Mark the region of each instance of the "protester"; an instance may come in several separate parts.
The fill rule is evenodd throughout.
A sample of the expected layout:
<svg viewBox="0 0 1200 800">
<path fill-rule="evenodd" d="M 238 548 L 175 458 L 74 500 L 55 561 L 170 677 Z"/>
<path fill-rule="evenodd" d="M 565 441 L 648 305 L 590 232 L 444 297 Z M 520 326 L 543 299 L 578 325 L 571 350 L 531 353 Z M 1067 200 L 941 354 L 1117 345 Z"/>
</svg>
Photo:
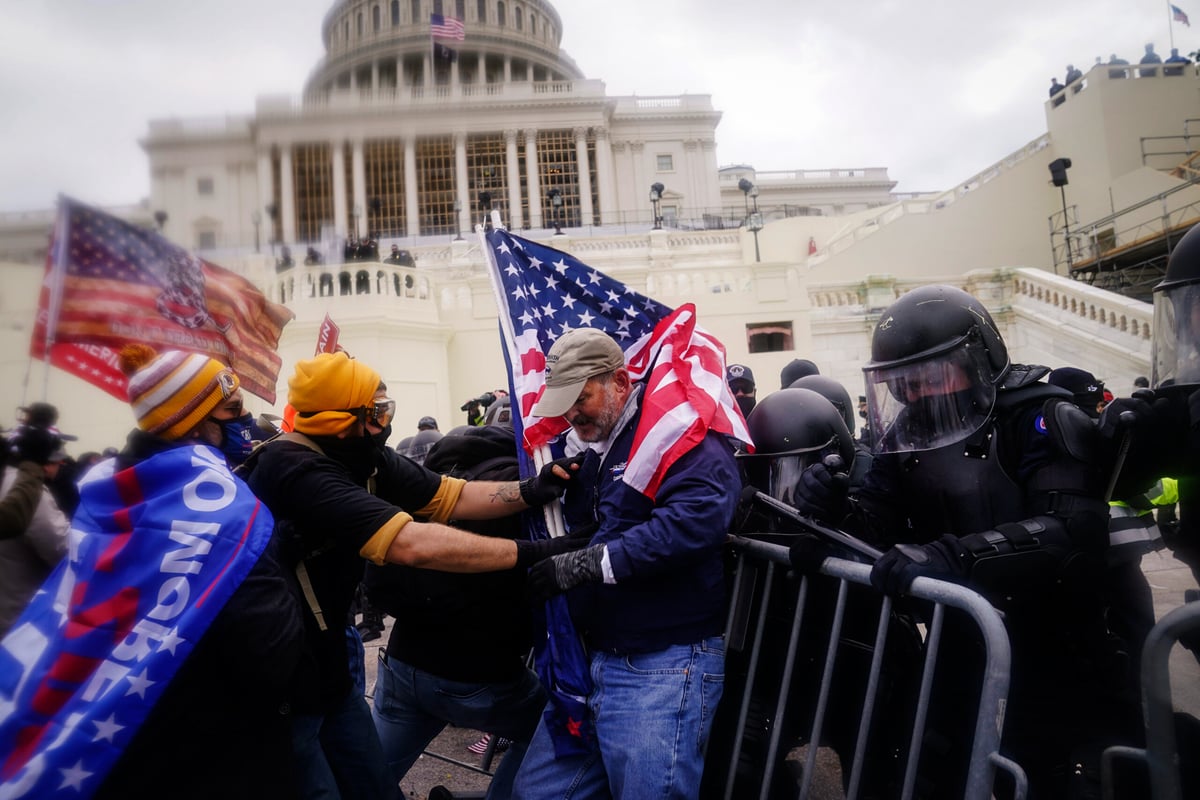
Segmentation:
<svg viewBox="0 0 1200 800">
<path fill-rule="evenodd" d="M 749 367 L 739 364 L 729 364 L 726 369 L 726 381 L 744 418 L 748 417 L 756 403 L 756 387 L 753 372 Z"/>
<path fill-rule="evenodd" d="M 301 587 L 308 658 L 297 683 L 293 732 L 297 779 L 306 794 L 360 799 L 395 796 L 396 788 L 385 768 L 382 749 L 364 697 L 352 687 L 343 626 L 363 572 L 363 559 L 457 572 L 485 572 L 526 566 L 546 556 L 578 546 L 577 542 L 562 540 L 534 542 L 479 536 L 446 526 L 447 520 L 493 519 L 546 503 L 560 496 L 577 466 L 568 460 L 548 464 L 537 476 L 520 482 L 465 481 L 436 474 L 386 448 L 395 407 L 376 371 L 339 351 L 299 362 L 289 382 L 288 402 L 295 409 L 294 430 L 258 448 L 242 467 L 251 488 L 273 512 L 279 527 L 291 547 L 289 565 L 295 569 Z"/>
<path fill-rule="evenodd" d="M 300 613 L 278 561 L 280 541 L 272 535 L 272 516 L 230 471 L 218 448 L 223 432 L 215 410 L 238 389 L 238 377 L 222 363 L 202 355 L 152 349 L 138 343 L 120 351 L 137 426 L 117 458 L 100 462 L 84 476 L 70 559 L 59 566 L 1 646 L 25 671 L 5 686 L 16 687 L 10 713 L 0 721 L 0 752 L 9 753 L 1 795 L 23 786 L 23 796 L 47 796 L 70 782 L 86 797 L 254 798 L 295 796 L 291 767 L 288 691 L 302 648 Z"/>
</svg>

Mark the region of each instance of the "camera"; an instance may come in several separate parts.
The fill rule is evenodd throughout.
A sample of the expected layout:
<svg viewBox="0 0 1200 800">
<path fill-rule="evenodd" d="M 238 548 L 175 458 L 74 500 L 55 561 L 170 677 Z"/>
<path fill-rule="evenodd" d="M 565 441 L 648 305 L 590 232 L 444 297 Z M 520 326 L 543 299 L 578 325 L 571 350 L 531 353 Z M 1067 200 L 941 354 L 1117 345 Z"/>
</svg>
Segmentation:
<svg viewBox="0 0 1200 800">
<path fill-rule="evenodd" d="M 492 404 L 496 398 L 495 394 L 491 392 L 486 392 L 478 397 L 467 401 L 460 407 L 460 411 L 468 411 L 474 406 L 481 406 L 485 409 Z"/>
</svg>

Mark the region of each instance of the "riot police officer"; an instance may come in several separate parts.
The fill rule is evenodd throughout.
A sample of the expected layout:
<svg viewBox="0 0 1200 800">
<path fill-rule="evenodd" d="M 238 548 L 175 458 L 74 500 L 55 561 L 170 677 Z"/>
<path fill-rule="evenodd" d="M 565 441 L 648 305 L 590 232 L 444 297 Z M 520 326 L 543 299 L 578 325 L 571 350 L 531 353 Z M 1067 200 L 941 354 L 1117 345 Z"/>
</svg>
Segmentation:
<svg viewBox="0 0 1200 800">
<path fill-rule="evenodd" d="M 874 459 L 862 487 L 851 492 L 843 525 L 888 549 L 872 568 L 871 584 L 889 594 L 902 595 L 921 574 L 969 584 L 1003 610 L 1013 649 L 1012 685 L 1002 747 L 1028 772 L 1033 797 L 1066 797 L 1068 776 L 1082 746 L 1093 736 L 1114 737 L 1137 719 L 1104 715 L 1117 685 L 1093 580 L 1102 570 L 1107 537 L 1106 466 L 1093 422 L 1070 402 L 1069 393 L 1041 382 L 1048 368 L 1013 364 L 990 314 L 977 299 L 955 287 L 934 285 L 911 290 L 882 313 L 873 333 L 870 362 L 864 367 Z M 974 659 L 969 626 L 946 634 L 948 667 L 938 666 L 938 687 L 956 700 L 932 706 L 922 771 L 933 783 L 935 796 L 960 796 L 962 776 L 939 765 L 927 773 L 940 739 L 951 764 L 960 765 L 971 737 L 962 715 L 965 665 Z M 847 506 L 835 477 L 820 464 L 810 467 L 797 489 L 804 506 L 834 522 Z"/>
</svg>

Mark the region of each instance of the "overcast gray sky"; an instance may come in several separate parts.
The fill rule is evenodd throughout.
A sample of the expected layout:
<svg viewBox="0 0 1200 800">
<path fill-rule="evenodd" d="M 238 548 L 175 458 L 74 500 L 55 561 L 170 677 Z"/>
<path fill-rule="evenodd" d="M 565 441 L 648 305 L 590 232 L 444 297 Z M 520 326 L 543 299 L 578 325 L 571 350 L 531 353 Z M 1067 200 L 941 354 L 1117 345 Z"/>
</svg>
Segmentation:
<svg viewBox="0 0 1200 800">
<path fill-rule="evenodd" d="M 558 0 L 566 50 L 588 77 L 604 79 L 610 94 L 709 94 L 724 116 L 717 131 L 719 164 L 750 163 L 760 170 L 887 166 L 900 191 L 942 190 L 973 175 L 1046 131 L 1043 103 L 1052 75 L 1062 80 L 1067 62 L 1084 69 L 1115 52 L 1136 63 L 1148 41 L 1166 58 L 1170 48 L 1169 11 L 1164 0 L 1015 0 L 990 4 L 974 0 L 757 0 Z M 149 174 L 139 144 L 150 118 L 250 114 L 258 94 L 298 93 L 321 53 L 320 24 L 334 0 L 7 0 L 0 32 L 0 212 L 51 207 L 59 191 L 96 204 L 133 203 L 149 194 Z M 1174 0 L 1197 24 L 1197 28 L 1174 25 L 1175 44 L 1185 55 L 1200 46 L 1200 0 Z"/>
</svg>

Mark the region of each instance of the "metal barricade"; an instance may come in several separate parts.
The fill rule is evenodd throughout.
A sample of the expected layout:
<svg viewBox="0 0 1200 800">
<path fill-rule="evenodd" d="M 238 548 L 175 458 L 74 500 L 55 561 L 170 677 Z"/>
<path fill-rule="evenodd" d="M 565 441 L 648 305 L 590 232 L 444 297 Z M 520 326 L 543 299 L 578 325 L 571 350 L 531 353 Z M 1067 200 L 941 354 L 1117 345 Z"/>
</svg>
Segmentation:
<svg viewBox="0 0 1200 800">
<path fill-rule="evenodd" d="M 758 798 L 777 796 L 772 790 L 795 671 L 806 632 L 806 606 L 812 605 L 812 578 L 802 575 L 796 593 L 782 592 L 786 605 L 795 602 L 781 664 L 768 663 L 766 641 L 777 647 L 781 624 L 767 630 L 781 591 L 775 586 L 780 568 L 789 569 L 788 549 L 778 544 L 733 536 L 732 545 L 737 561 L 726 634 L 728 652 L 745 654 L 746 680 L 740 696 L 728 692 L 710 745 L 705 797 L 747 797 L 745 785 L 735 792 L 745 745 L 762 740 L 764 725 L 769 731 Z M 1010 644 L 999 613 L 978 594 L 962 586 L 923 577 L 913 581 L 910 596 L 933 603 L 933 611 L 919 645 L 919 686 L 914 697 L 907 698 L 913 709 L 904 758 L 901 798 L 913 798 L 934 681 L 934 667 L 941 647 L 946 608 L 960 609 L 978 630 L 985 652 L 982 673 L 978 675 L 979 699 L 974 718 L 974 736 L 966 769 L 964 800 L 988 800 L 998 768 L 1012 775 L 1012 798 L 1026 797 L 1027 780 L 1021 767 L 998 753 L 1010 678 Z M 811 796 L 817 756 L 829 718 L 831 693 L 847 648 L 838 645 L 847 621 L 847 605 L 852 593 L 879 603 L 870 649 L 870 665 L 862 685 L 850 689 L 861 702 L 848 779 L 843 781 L 847 799 L 860 798 L 866 765 L 896 757 L 896 753 L 869 752 L 877 716 L 881 679 L 894 619 L 891 599 L 857 587 L 869 586 L 870 566 L 830 557 L 820 571 L 838 582 L 830 616 L 818 621 L 828 628 L 819 685 L 806 738 L 808 749 L 797 794 L 802 800 Z M 771 714 L 757 710 L 754 724 L 749 726 L 756 682 L 774 673 L 779 683 L 764 694 L 777 698 Z M 726 727 L 735 703 L 737 708 L 735 728 Z M 853 726 L 855 722 L 837 718 L 833 724 Z M 844 676 L 838 688 L 839 698 L 844 696 Z"/>
<path fill-rule="evenodd" d="M 1177 739 L 1170 681 L 1169 660 L 1172 647 L 1186 635 L 1200 635 L 1200 602 L 1192 602 L 1169 612 L 1153 627 L 1147 637 L 1142 654 L 1141 681 L 1146 740 L 1146 748 L 1116 746 L 1105 749 L 1102 762 L 1104 797 L 1108 800 L 1114 798 L 1114 761 L 1119 758 L 1130 758 L 1143 761 L 1148 770 L 1152 800 L 1181 800 L 1184 796 L 1180 773 L 1181 755 Z"/>
</svg>

